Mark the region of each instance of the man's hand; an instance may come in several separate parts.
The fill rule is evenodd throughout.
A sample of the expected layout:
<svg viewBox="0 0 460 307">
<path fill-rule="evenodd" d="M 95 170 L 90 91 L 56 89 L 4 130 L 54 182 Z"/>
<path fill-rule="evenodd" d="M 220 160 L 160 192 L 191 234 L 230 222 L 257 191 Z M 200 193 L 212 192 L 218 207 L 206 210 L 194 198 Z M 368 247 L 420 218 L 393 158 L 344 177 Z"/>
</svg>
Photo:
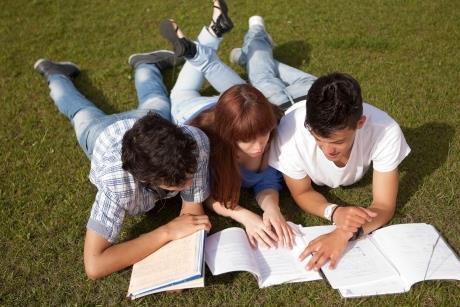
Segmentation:
<svg viewBox="0 0 460 307">
<path fill-rule="evenodd" d="M 303 252 L 299 256 L 300 261 L 302 261 L 311 254 L 313 254 L 310 260 L 306 265 L 306 269 L 309 270 L 313 269 L 317 271 L 328 261 L 330 261 L 329 268 L 334 269 L 348 244 L 348 240 L 352 237 L 353 233 L 344 231 L 340 229 L 337 229 L 332 232 L 318 237 L 310 242 Z"/>
<path fill-rule="evenodd" d="M 248 210 L 246 210 L 241 220 L 242 223 L 245 227 L 248 238 L 251 246 L 255 248 L 258 244 L 264 247 L 276 247 L 275 242 L 278 241 L 278 237 L 276 235 L 269 226 L 265 225 L 261 217 L 258 215 Z"/>
<path fill-rule="evenodd" d="M 287 223 L 285 219 L 280 210 L 278 205 L 274 205 L 265 209 L 263 215 L 263 221 L 264 225 L 271 229 L 274 229 L 278 240 L 278 246 L 283 246 L 288 247 L 291 249 L 293 245 L 295 233 L 292 229 Z"/>
<path fill-rule="evenodd" d="M 357 231 L 359 227 L 361 227 L 365 224 L 372 221 L 374 217 L 378 214 L 369 209 L 358 207 L 352 206 L 354 207 L 339 207 L 335 210 L 332 221 L 334 222 L 336 226 L 346 232 L 351 232 L 353 233 Z"/>
<path fill-rule="evenodd" d="M 206 231 L 210 231 L 211 225 L 208 216 L 204 215 L 198 215 L 184 214 L 177 217 L 167 224 L 163 226 L 165 229 L 167 236 L 169 240 L 174 240 L 182 238 L 195 232 L 199 230 L 205 229 Z"/>
</svg>

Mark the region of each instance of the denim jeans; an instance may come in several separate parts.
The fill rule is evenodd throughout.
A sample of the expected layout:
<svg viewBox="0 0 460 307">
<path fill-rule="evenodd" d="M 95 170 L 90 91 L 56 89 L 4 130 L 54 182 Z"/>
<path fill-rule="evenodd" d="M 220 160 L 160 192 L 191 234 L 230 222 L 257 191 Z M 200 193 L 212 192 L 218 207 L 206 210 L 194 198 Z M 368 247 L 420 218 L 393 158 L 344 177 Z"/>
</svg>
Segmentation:
<svg viewBox="0 0 460 307">
<path fill-rule="evenodd" d="M 203 111 L 213 106 L 217 103 L 219 96 L 207 97 L 201 96 L 200 91 L 205 79 L 220 93 L 222 93 L 233 85 L 246 83 L 239 75 L 221 61 L 216 54 L 219 45 L 222 39 L 214 36 L 210 34 L 206 27 L 203 27 L 197 39 L 197 53 L 193 59 L 188 59 L 184 65 L 171 92 L 171 112 L 173 120 L 177 123 L 185 123 Z"/>
<path fill-rule="evenodd" d="M 167 92 L 162 80 L 162 75 L 156 65 L 152 64 L 140 64 L 135 71 L 135 83 L 139 104 L 137 108 L 126 112 L 108 115 L 103 112 L 78 91 L 71 80 L 63 75 L 55 74 L 49 76 L 48 80 L 50 91 L 50 95 L 60 112 L 66 116 L 71 122 L 75 130 L 76 136 L 79 144 L 90 160 L 96 139 L 105 128 L 117 121 L 130 118 L 140 118 L 147 114 L 150 110 L 159 114 L 164 118 L 170 120 L 170 101 L 167 95 Z"/>
<path fill-rule="evenodd" d="M 318 78 L 302 71 L 279 62 L 273 58 L 272 45 L 271 40 L 263 27 L 258 25 L 252 25 L 249 29 L 244 39 L 242 50 L 243 54 L 246 58 L 246 68 L 250 83 L 262 92 L 271 103 L 279 106 L 285 103 L 289 102 L 293 103 L 294 99 L 306 95 L 313 82 Z"/>
</svg>

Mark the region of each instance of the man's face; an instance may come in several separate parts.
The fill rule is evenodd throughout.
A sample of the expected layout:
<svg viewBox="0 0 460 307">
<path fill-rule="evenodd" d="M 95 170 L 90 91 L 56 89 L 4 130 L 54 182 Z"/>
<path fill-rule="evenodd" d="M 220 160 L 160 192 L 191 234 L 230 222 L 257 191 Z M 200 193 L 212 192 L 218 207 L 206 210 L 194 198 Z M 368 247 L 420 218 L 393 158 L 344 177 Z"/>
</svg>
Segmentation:
<svg viewBox="0 0 460 307">
<path fill-rule="evenodd" d="M 184 184 L 180 186 L 170 186 L 161 184 L 157 186 L 163 190 L 172 191 L 176 191 L 178 192 L 184 190 L 192 185 L 193 179 L 193 175 L 188 175 L 186 180 Z"/>
<path fill-rule="evenodd" d="M 312 131 L 310 131 L 315 139 L 316 143 L 322 151 L 327 159 L 333 162 L 341 164 L 347 164 L 353 145 L 356 133 L 356 130 L 362 128 L 366 119 L 363 115 L 358 122 L 357 129 L 350 129 L 343 129 L 334 131 L 333 133 L 326 138 L 320 136 L 316 134 Z"/>
</svg>

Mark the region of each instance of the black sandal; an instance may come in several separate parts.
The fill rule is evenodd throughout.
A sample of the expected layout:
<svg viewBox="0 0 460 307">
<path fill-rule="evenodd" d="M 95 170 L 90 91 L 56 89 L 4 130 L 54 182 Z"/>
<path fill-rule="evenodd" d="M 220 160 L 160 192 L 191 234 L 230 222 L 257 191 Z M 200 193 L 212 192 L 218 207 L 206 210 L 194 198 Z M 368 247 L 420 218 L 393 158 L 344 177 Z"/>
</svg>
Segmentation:
<svg viewBox="0 0 460 307">
<path fill-rule="evenodd" d="M 160 31 L 161 35 L 169 41 L 173 45 L 174 52 L 177 57 L 184 57 L 189 59 L 193 58 L 196 54 L 196 47 L 195 43 L 185 37 L 181 38 L 178 37 L 177 32 L 179 28 L 173 20 L 163 20 L 160 24 Z"/>
<path fill-rule="evenodd" d="M 216 35 L 218 37 L 222 37 L 223 34 L 230 31 L 233 27 L 234 25 L 232 21 L 228 15 L 228 8 L 226 3 L 225 0 L 218 0 L 218 6 L 212 6 L 215 8 L 220 9 L 221 13 L 217 19 L 218 20 L 212 20 L 212 23 L 210 27 Z"/>
</svg>

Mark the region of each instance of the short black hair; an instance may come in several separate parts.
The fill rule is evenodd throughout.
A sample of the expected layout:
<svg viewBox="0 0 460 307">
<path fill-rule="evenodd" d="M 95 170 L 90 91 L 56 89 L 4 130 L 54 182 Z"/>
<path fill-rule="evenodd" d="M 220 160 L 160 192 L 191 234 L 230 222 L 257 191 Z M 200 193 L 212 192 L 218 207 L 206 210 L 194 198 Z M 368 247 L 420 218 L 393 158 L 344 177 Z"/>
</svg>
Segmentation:
<svg viewBox="0 0 460 307">
<path fill-rule="evenodd" d="M 196 142 L 191 135 L 185 133 L 182 129 L 155 113 L 149 112 L 148 114 L 136 121 L 132 128 L 127 131 L 123 137 L 122 144 L 122 167 L 132 175 L 134 179 L 142 183 L 155 186 L 164 185 L 175 187 L 181 186 L 188 180 L 190 175 L 195 173 L 197 169 L 197 163 L 198 151 Z"/>
<path fill-rule="evenodd" d="M 324 137 L 328 137 L 335 131 L 343 129 L 356 129 L 357 124 L 363 113 L 363 103 L 360 85 L 354 78 L 347 74 L 335 72 L 318 78 L 312 85 L 307 95 L 305 126 L 320 136 Z"/>
</svg>

